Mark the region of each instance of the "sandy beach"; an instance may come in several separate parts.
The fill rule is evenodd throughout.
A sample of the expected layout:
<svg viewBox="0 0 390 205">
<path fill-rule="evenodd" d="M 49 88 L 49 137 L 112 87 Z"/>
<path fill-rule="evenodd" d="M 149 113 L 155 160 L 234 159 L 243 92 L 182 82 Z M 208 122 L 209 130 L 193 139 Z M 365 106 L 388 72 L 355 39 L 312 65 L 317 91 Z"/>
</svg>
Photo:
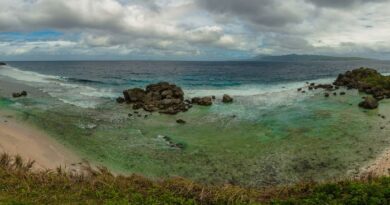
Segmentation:
<svg viewBox="0 0 390 205">
<path fill-rule="evenodd" d="M 69 150 L 59 143 L 52 139 L 45 133 L 24 123 L 18 122 L 12 118 L 12 116 L 5 113 L 0 113 L 0 153 L 7 153 L 11 155 L 19 154 L 24 160 L 35 160 L 35 169 L 54 169 L 60 166 L 71 168 L 75 168 L 81 161 L 81 159 Z"/>
</svg>

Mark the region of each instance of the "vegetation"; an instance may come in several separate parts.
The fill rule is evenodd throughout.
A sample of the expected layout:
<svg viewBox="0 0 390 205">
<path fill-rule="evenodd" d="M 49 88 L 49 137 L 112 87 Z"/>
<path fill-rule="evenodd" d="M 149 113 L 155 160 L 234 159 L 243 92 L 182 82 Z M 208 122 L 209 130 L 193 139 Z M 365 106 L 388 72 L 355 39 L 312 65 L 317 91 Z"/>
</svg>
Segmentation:
<svg viewBox="0 0 390 205">
<path fill-rule="evenodd" d="M 61 168 L 56 170 L 34 171 L 32 169 L 34 162 L 24 162 L 20 156 L 12 157 L 3 153 L 0 157 L 0 204 L 104 204 L 146 204 L 150 205 L 157 204 L 388 204 L 390 200 L 390 177 L 362 179 L 318 184 L 313 182 L 299 184 L 289 187 L 278 187 L 259 189 L 242 188 L 229 185 L 214 186 L 210 185 L 200 185 L 185 179 L 179 178 L 153 181 L 137 175 L 127 176 L 115 176 L 105 168 L 101 167 L 94 169 L 86 165 L 81 172 L 77 174 L 68 172 Z"/>
</svg>

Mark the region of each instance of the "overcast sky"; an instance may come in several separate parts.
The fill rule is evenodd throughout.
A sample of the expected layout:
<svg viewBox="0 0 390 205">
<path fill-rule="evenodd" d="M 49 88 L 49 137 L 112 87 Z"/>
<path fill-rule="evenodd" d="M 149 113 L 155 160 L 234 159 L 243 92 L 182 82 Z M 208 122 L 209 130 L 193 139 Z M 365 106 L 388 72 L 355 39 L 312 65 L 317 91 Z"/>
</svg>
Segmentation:
<svg viewBox="0 0 390 205">
<path fill-rule="evenodd" d="M 390 59 L 390 1 L 386 0 L 0 0 L 0 59 L 7 60 L 69 60 L 120 59 L 127 60 L 138 59 L 169 60 L 214 60 L 243 59 L 258 55 L 275 55 L 295 53 L 300 54 L 321 54 L 341 56 L 357 56 Z"/>
</svg>

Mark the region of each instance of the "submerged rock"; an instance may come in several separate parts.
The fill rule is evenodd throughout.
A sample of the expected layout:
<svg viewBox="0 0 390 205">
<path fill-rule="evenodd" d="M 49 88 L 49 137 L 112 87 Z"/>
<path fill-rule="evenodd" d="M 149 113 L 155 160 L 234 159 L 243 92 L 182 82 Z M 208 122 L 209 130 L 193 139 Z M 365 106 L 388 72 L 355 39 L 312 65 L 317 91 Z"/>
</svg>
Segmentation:
<svg viewBox="0 0 390 205">
<path fill-rule="evenodd" d="M 179 124 L 186 124 L 186 121 L 182 120 L 183 119 L 179 119 L 175 121 Z"/>
<path fill-rule="evenodd" d="M 360 103 L 359 102 L 359 107 L 361 107 L 367 109 L 374 109 L 378 108 L 378 101 L 374 98 L 372 96 L 368 96 L 364 98 L 366 99 Z"/>
<path fill-rule="evenodd" d="M 25 91 L 23 91 L 19 93 L 12 93 L 12 97 L 15 98 L 23 97 L 27 96 L 27 92 Z"/>
<path fill-rule="evenodd" d="M 232 103 L 233 102 L 233 98 L 230 96 L 226 94 L 224 94 L 223 97 L 222 102 L 225 103 Z"/>
</svg>

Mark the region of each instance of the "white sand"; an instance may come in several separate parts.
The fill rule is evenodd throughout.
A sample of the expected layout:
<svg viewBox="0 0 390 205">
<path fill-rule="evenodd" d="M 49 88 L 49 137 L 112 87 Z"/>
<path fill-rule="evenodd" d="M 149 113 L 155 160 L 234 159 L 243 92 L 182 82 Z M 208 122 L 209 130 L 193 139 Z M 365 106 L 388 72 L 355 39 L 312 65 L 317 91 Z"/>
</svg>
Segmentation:
<svg viewBox="0 0 390 205">
<path fill-rule="evenodd" d="M 35 160 L 35 169 L 54 169 L 60 166 L 69 168 L 73 167 L 76 168 L 81 161 L 81 159 L 62 145 L 51 138 L 45 133 L 31 126 L 15 121 L 9 115 L 0 112 L 0 153 L 7 153 L 11 155 L 19 154 L 24 160 Z"/>
</svg>

